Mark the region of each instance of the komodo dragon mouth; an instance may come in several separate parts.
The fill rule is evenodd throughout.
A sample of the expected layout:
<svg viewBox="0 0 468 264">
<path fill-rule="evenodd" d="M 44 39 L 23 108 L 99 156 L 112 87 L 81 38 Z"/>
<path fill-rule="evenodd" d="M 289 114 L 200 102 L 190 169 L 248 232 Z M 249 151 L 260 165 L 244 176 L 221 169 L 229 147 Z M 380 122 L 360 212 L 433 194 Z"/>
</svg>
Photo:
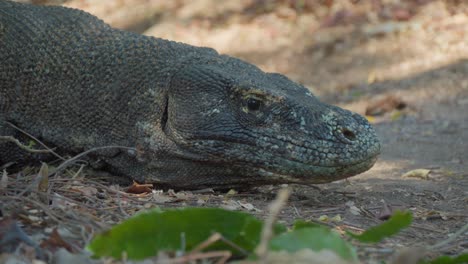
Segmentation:
<svg viewBox="0 0 468 264">
<path fill-rule="evenodd" d="M 313 184 L 326 183 L 350 177 L 361 173 L 366 171 L 372 167 L 377 160 L 377 155 L 371 158 L 356 163 L 344 166 L 323 166 L 303 165 L 304 171 L 307 171 L 308 173 L 303 173 L 296 176 L 292 176 L 291 174 L 282 174 L 262 169 L 259 169 L 259 173 L 265 177 L 276 179 L 278 182 L 282 181 L 286 183 L 308 184 L 307 183 Z"/>
<path fill-rule="evenodd" d="M 88 150 L 108 146 L 137 147 L 135 152 L 117 151 L 97 152 L 88 158 L 96 158 L 108 171 L 142 182 L 156 183 L 176 188 L 193 189 L 207 187 L 221 187 L 284 183 L 324 183 L 352 176 L 372 167 L 380 150 L 379 141 L 373 128 L 362 116 L 320 101 L 305 87 L 280 74 L 265 72 L 250 63 L 228 56 L 219 54 L 213 49 L 193 46 L 115 29 L 88 13 L 70 8 L 32 5 L 0 0 L 0 136 L 25 137 L 8 126 L 9 122 L 47 143 L 63 155 L 73 155 Z M 28 154 L 10 142 L 1 141 L 0 162 L 23 160 L 47 160 L 51 156 L 46 154 Z"/>
</svg>

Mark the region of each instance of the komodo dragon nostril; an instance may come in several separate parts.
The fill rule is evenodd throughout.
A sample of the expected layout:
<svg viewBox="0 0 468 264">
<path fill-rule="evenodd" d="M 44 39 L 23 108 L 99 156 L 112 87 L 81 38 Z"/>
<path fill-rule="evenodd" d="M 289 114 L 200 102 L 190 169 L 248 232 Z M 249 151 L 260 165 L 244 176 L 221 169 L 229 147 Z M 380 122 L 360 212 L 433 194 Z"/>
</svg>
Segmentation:
<svg viewBox="0 0 468 264">
<path fill-rule="evenodd" d="M 356 140 L 356 134 L 351 130 L 347 128 L 343 128 L 341 131 L 344 137 L 349 140 L 352 141 Z"/>
</svg>

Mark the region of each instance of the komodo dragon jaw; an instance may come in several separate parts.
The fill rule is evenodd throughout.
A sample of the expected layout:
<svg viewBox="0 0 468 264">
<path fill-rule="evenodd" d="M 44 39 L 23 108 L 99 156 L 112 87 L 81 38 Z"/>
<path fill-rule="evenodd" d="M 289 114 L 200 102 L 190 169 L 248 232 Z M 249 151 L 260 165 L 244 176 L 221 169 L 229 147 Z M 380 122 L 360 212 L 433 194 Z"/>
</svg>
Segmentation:
<svg viewBox="0 0 468 264">
<path fill-rule="evenodd" d="M 363 117 L 340 108 L 322 103 L 305 88 L 278 74 L 266 73 L 251 64 L 218 53 L 212 49 L 192 46 L 115 29 L 88 13 L 64 7 L 36 6 L 0 0 L 0 136 L 15 137 L 26 143 L 31 139 L 6 124 L 11 123 L 42 141 L 62 155 L 75 155 L 84 151 L 106 146 L 134 147 L 136 151 L 107 151 L 95 152 L 88 158 L 95 159 L 111 172 L 142 182 L 149 182 L 180 189 L 217 188 L 282 183 L 324 183 L 358 174 L 370 168 L 375 162 L 380 150 L 379 142 L 373 129 Z M 0 141 L 0 164 L 11 161 L 48 160 L 50 155 L 26 153 L 11 142 Z"/>
</svg>

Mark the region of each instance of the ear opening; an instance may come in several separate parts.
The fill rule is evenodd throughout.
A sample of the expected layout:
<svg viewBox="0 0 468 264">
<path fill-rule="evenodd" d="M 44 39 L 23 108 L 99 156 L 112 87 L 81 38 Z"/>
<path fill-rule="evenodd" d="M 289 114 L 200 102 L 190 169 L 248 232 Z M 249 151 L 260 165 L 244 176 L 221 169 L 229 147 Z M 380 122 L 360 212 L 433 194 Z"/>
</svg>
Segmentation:
<svg viewBox="0 0 468 264">
<path fill-rule="evenodd" d="M 160 122 L 162 131 L 166 132 L 168 119 L 168 110 L 169 98 L 167 95 L 164 100 L 165 100 L 164 104 L 164 108 L 163 113 L 161 117 L 161 121 Z"/>
</svg>

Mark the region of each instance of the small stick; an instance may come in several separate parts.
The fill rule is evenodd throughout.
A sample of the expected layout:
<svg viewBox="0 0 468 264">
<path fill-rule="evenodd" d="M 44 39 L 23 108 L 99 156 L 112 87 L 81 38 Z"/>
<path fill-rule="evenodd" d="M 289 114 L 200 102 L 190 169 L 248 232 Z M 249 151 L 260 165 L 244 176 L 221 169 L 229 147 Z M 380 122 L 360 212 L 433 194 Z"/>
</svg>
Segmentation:
<svg viewBox="0 0 468 264">
<path fill-rule="evenodd" d="M 440 242 L 434 245 L 428 247 L 428 250 L 431 251 L 442 247 L 448 244 L 453 241 L 458 237 L 468 231 L 468 223 L 467 223 L 456 232 L 447 239 Z"/>
<path fill-rule="evenodd" d="M 30 147 L 25 145 L 22 143 L 17 139 L 11 136 L 0 136 L 0 141 L 5 141 L 13 143 L 19 147 L 21 149 L 31 153 L 53 153 L 48 149 L 34 149 Z"/>
<path fill-rule="evenodd" d="M 189 254 L 195 253 L 201 251 L 214 243 L 218 241 L 221 241 L 234 248 L 246 256 L 248 255 L 248 252 L 244 249 L 237 245 L 231 241 L 225 238 L 219 233 L 215 233 L 212 235 L 206 240 L 193 249 Z"/>
<path fill-rule="evenodd" d="M 51 148 L 50 148 L 40 140 L 29 133 L 18 127 L 10 122 L 7 121 L 6 123 L 13 128 L 24 134 L 34 140 L 42 146 L 52 154 L 58 158 L 62 160 L 66 160 L 66 159 L 58 154 Z"/>
<path fill-rule="evenodd" d="M 215 252 L 199 253 L 199 252 L 182 256 L 171 260 L 170 259 L 168 263 L 172 263 L 176 264 L 181 263 L 187 263 L 190 261 L 192 261 L 201 259 L 205 259 L 219 257 L 221 258 L 215 263 L 218 264 L 224 264 L 231 256 L 231 252 L 227 251 L 213 251 Z"/>
<path fill-rule="evenodd" d="M 290 189 L 284 188 L 286 189 L 281 189 L 278 193 L 277 198 L 270 204 L 269 208 L 270 216 L 266 219 L 262 230 L 261 239 L 260 243 L 256 249 L 255 252 L 260 259 L 260 263 L 266 263 L 265 258 L 268 252 L 268 244 L 273 235 L 273 226 L 276 221 L 281 210 L 284 206 L 290 194 Z"/>
<path fill-rule="evenodd" d="M 122 146 L 106 146 L 102 147 L 98 147 L 90 149 L 79 154 L 71 158 L 66 160 L 58 166 L 55 172 L 55 174 L 59 173 L 59 172 L 67 167 L 71 163 L 89 154 L 89 153 L 101 150 L 107 149 L 111 149 L 115 148 L 131 150 L 136 151 L 136 149 L 134 148 Z"/>
</svg>

